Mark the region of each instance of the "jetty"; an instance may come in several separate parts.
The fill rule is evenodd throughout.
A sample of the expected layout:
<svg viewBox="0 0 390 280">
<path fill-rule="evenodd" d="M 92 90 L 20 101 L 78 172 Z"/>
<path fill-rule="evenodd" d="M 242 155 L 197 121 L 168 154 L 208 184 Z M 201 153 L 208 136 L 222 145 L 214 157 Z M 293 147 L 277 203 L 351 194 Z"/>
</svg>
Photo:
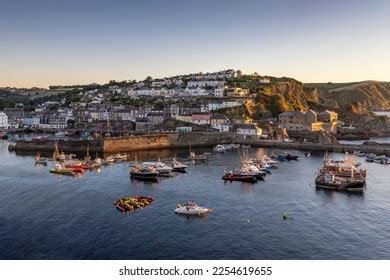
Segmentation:
<svg viewBox="0 0 390 280">
<path fill-rule="evenodd" d="M 374 153 L 374 154 L 390 156 L 390 144 L 386 144 L 374 143 L 357 145 L 355 144 L 327 144 L 307 142 L 286 142 L 274 140 L 242 140 L 240 144 L 250 145 L 253 147 L 274 148 L 293 150 L 311 151 L 330 152 L 343 153 L 347 152 L 352 153 L 358 151 L 365 153 Z"/>
</svg>

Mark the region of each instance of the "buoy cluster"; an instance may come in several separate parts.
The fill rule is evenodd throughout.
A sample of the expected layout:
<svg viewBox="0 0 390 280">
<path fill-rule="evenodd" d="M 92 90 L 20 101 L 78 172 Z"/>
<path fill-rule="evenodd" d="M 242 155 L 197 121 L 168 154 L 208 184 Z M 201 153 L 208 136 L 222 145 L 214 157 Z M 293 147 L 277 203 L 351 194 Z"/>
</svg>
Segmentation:
<svg viewBox="0 0 390 280">
<path fill-rule="evenodd" d="M 119 211 L 122 212 L 130 212 L 135 210 L 144 208 L 150 204 L 154 201 L 154 198 L 148 196 L 148 197 L 141 196 L 137 196 L 135 197 L 127 197 L 115 200 L 114 204 Z"/>
</svg>

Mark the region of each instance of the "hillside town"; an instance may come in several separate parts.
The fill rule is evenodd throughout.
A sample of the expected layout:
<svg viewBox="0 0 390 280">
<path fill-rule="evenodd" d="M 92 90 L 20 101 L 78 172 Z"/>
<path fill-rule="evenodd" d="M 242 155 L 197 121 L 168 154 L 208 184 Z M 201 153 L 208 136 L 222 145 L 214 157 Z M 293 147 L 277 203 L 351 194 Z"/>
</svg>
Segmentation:
<svg viewBox="0 0 390 280">
<path fill-rule="evenodd" d="M 124 136 L 129 135 L 159 132 L 180 132 L 205 131 L 234 132 L 239 137 L 247 139 L 275 138 L 280 139 L 288 137 L 288 132 L 300 131 L 336 133 L 338 124 L 338 114 L 332 111 L 327 110 L 316 112 L 310 109 L 306 111 L 294 111 L 282 112 L 278 116 L 255 121 L 247 115 L 238 113 L 230 114 L 230 110 L 244 108 L 247 103 L 256 99 L 253 89 L 239 86 L 235 86 L 235 82 L 243 75 L 241 71 L 230 70 L 208 73 L 200 73 L 156 79 L 149 77 L 142 81 L 130 81 L 125 84 L 111 82 L 108 86 L 103 88 L 96 84 L 90 85 L 86 88 L 53 88 L 66 93 L 60 99 L 55 95 L 46 99 L 32 110 L 27 111 L 22 104 L 16 104 L 11 108 L 4 108 L 0 115 L 0 129 L 4 131 L 21 130 L 29 130 L 39 132 L 69 132 L 74 134 L 78 133 L 88 137 Z M 255 82 L 259 87 L 272 84 L 271 77 L 261 76 L 256 73 L 254 77 Z"/>
</svg>

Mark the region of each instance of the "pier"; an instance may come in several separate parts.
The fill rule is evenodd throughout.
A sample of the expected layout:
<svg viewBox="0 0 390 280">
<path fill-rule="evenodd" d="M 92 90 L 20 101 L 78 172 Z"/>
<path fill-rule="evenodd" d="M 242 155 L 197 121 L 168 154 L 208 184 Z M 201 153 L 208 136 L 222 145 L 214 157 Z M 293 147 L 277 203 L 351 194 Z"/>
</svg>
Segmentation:
<svg viewBox="0 0 390 280">
<path fill-rule="evenodd" d="M 309 152 L 313 151 L 332 152 L 343 153 L 347 152 L 351 153 L 355 151 L 359 151 L 365 153 L 374 153 L 374 154 L 390 156 L 390 145 L 384 144 L 372 144 L 368 145 L 362 144 L 363 145 L 343 144 L 326 144 L 306 142 L 302 143 L 294 142 L 289 143 L 280 141 L 272 140 L 241 140 L 240 143 L 241 144 L 251 145 L 253 147 L 276 148 L 281 149 L 296 150 L 309 151 Z"/>
</svg>

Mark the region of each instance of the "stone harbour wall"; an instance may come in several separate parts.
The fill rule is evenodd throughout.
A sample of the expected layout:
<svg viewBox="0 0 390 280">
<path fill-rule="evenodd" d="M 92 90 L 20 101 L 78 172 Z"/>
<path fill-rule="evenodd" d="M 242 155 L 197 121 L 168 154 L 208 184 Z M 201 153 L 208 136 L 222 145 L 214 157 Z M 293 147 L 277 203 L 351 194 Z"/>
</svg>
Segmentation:
<svg viewBox="0 0 390 280">
<path fill-rule="evenodd" d="M 20 140 L 8 146 L 10 150 L 23 151 L 53 151 L 56 142 L 59 148 L 59 149 L 65 152 L 85 152 L 89 146 L 90 152 L 105 152 L 109 153 L 159 149 L 192 147 L 209 146 L 214 146 L 218 144 L 228 143 L 232 143 L 234 139 L 234 135 L 231 133 L 207 132 L 194 132 L 192 133 L 176 133 L 158 134 L 134 136 L 106 138 L 99 140 L 80 140 L 58 141 L 51 140 L 35 141 Z"/>
</svg>

